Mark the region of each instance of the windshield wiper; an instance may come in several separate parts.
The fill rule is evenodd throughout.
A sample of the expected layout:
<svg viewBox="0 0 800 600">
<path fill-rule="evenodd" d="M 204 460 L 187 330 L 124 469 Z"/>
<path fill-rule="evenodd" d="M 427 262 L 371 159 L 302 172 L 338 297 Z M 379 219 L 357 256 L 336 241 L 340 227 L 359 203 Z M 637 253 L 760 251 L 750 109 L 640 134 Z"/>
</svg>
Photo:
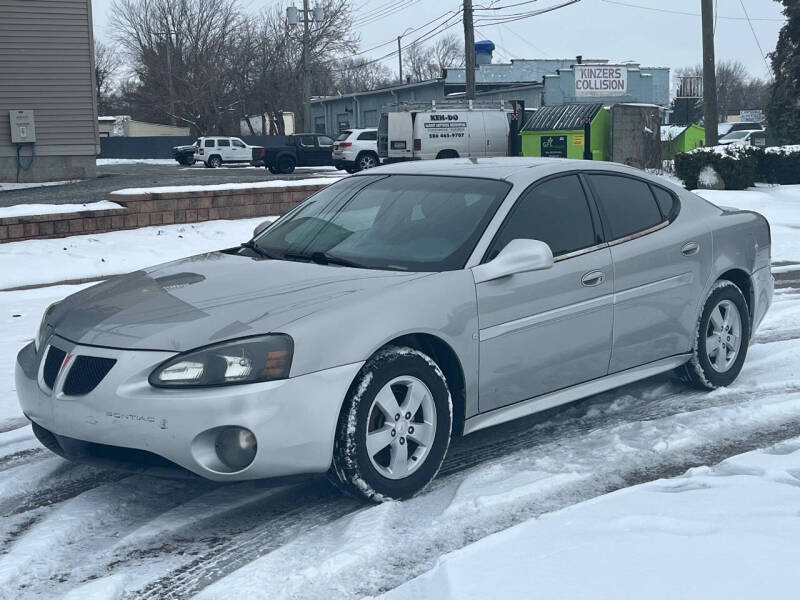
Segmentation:
<svg viewBox="0 0 800 600">
<path fill-rule="evenodd" d="M 241 244 L 240 245 L 241 248 L 245 248 L 251 250 L 260 256 L 264 258 L 271 259 L 275 258 L 260 247 L 256 245 L 253 241 L 249 241 Z"/>
<path fill-rule="evenodd" d="M 336 265 L 354 268 L 368 268 L 363 265 L 349 260 L 331 255 L 325 252 L 313 252 L 309 254 L 289 253 L 283 254 L 283 259 L 290 260 L 298 260 L 312 262 L 322 265 Z"/>
</svg>

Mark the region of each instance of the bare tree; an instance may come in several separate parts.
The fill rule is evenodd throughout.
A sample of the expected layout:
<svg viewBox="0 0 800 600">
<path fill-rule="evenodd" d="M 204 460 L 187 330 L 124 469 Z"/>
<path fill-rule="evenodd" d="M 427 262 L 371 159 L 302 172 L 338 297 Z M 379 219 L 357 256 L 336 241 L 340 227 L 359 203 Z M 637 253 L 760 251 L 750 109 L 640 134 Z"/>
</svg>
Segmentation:
<svg viewBox="0 0 800 600">
<path fill-rule="evenodd" d="M 122 65 L 122 57 L 110 46 L 95 40 L 94 54 L 95 68 L 95 77 L 97 96 L 98 114 L 103 115 L 107 113 L 111 103 L 111 99 L 115 90 L 115 77 L 120 70 Z"/>
<path fill-rule="evenodd" d="M 138 82 L 136 104 L 147 117 L 158 122 L 174 121 L 192 126 L 197 134 L 218 133 L 234 120 L 239 102 L 233 88 L 230 75 L 226 70 L 237 32 L 243 21 L 234 0 L 115 0 L 111 24 L 117 40 L 127 55 L 134 75 Z"/>
<path fill-rule="evenodd" d="M 463 43 L 454 33 L 441 37 L 432 45 L 426 46 L 419 44 L 413 45 L 404 52 L 404 63 L 413 81 L 424 81 L 441 77 L 444 69 L 454 67 L 463 67 L 464 63 L 463 48 Z"/>
<path fill-rule="evenodd" d="M 745 66 L 739 61 L 730 60 L 717 63 L 716 71 L 717 91 L 720 120 L 724 120 L 728 115 L 737 113 L 742 110 L 753 109 L 763 109 L 768 101 L 769 91 L 768 84 L 761 79 L 749 75 Z M 678 70 L 678 76 L 702 76 L 703 71 L 702 64 Z"/>
</svg>

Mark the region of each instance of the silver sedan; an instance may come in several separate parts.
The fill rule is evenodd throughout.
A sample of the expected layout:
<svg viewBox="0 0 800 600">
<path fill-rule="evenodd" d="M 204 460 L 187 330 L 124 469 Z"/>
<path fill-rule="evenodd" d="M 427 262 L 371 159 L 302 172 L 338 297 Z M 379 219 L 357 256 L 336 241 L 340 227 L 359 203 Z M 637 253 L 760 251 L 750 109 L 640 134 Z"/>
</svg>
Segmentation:
<svg viewBox="0 0 800 600">
<path fill-rule="evenodd" d="M 21 404 L 39 439 L 53 451 L 72 460 L 176 466 L 217 481 L 325 473 L 348 492 L 374 500 L 411 497 L 434 478 L 447 452 L 450 439 L 673 369 L 690 385 L 710 389 L 731 384 L 741 370 L 751 336 L 771 303 L 770 232 L 766 220 L 757 213 L 720 208 L 659 178 L 621 165 L 566 160 L 510 158 L 431 161 L 384 166 L 343 180 L 324 189 L 238 247 L 184 259 L 112 279 L 72 295 L 47 309 L 35 340 L 17 355 L 16 384 Z"/>
</svg>

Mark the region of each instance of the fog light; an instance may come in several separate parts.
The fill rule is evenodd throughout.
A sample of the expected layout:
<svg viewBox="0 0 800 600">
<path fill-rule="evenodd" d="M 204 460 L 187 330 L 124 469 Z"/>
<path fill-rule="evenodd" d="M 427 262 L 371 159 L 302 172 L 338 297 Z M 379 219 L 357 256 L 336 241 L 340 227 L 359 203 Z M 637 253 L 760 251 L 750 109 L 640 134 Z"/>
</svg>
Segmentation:
<svg viewBox="0 0 800 600">
<path fill-rule="evenodd" d="M 219 459 L 223 464 L 234 471 L 242 470 L 253 462 L 257 451 L 257 442 L 253 433 L 249 429 L 238 427 L 226 427 L 219 432 L 216 439 L 215 446 L 216 452 Z"/>
</svg>

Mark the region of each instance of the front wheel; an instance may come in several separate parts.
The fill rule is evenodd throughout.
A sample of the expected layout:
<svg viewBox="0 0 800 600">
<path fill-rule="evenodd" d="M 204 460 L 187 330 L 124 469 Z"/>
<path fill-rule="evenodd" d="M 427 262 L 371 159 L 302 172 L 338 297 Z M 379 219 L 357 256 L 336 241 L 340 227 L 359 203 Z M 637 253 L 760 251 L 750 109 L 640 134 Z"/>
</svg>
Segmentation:
<svg viewBox="0 0 800 600">
<path fill-rule="evenodd" d="M 332 480 L 350 494 L 376 502 L 394 499 L 407 499 L 422 490 L 436 475 L 448 449 L 452 425 L 452 401 L 445 377 L 434 361 L 424 353 L 408 347 L 387 347 L 369 360 L 361 370 L 346 399 L 338 423 L 331 474 Z"/>
<path fill-rule="evenodd" d="M 740 288 L 730 281 L 720 280 L 712 288 L 706 301 L 697 326 L 695 343 L 690 361 L 678 369 L 678 375 L 692 386 L 703 389 L 713 389 L 730 385 L 740 373 L 746 356 L 749 343 L 751 326 L 748 306 Z"/>
</svg>

